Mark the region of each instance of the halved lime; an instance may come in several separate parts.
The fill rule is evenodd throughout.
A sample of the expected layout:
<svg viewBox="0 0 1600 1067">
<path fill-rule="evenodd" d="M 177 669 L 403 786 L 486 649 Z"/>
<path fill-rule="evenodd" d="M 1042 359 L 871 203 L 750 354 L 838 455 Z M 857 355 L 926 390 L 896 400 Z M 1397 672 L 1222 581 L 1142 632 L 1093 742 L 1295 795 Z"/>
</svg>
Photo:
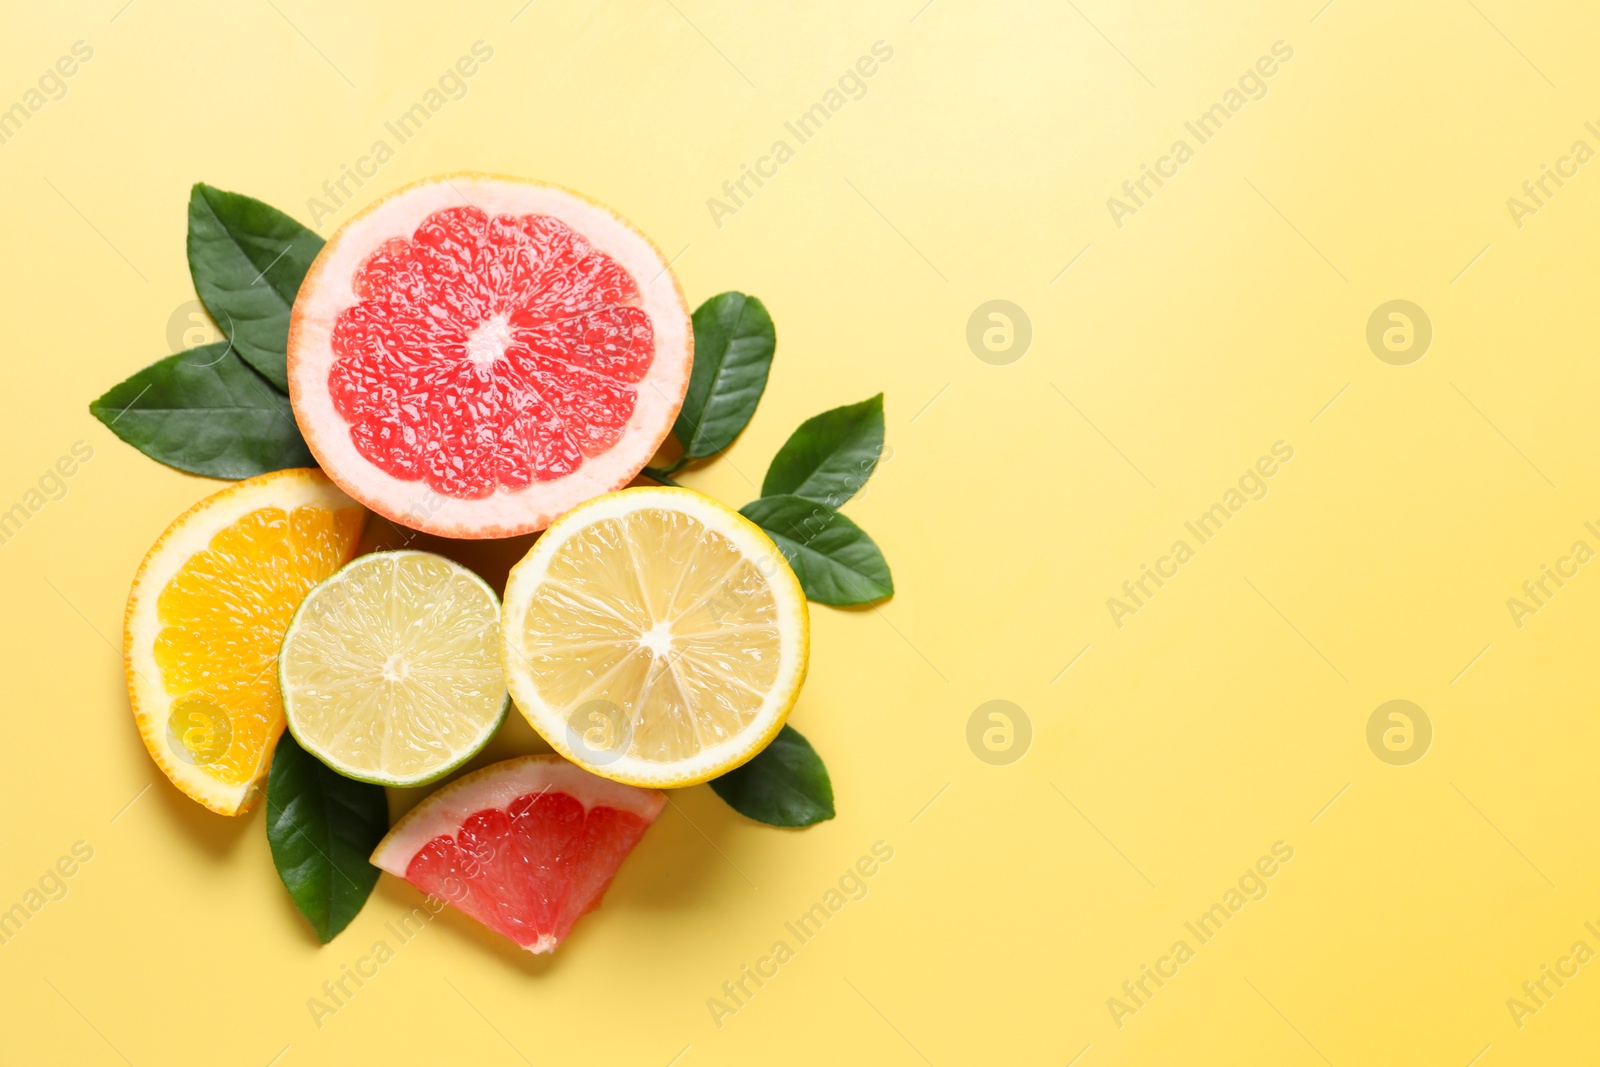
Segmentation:
<svg viewBox="0 0 1600 1067">
<path fill-rule="evenodd" d="M 481 750 L 506 716 L 509 702 L 501 665 L 500 604 L 494 592 L 481 578 L 453 561 L 422 551 L 379 552 L 358 558 L 315 587 L 298 608 L 286 632 L 279 659 L 280 682 L 288 727 L 300 744 L 334 770 L 350 778 L 390 786 L 418 786 L 445 775 Z"/>
</svg>

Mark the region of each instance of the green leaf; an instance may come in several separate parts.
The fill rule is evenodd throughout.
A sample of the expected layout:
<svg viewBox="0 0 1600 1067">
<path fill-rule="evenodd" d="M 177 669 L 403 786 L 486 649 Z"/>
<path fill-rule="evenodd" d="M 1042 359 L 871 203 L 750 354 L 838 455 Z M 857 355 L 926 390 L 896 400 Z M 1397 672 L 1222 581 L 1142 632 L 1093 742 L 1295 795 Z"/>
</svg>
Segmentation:
<svg viewBox="0 0 1600 1067">
<path fill-rule="evenodd" d="M 222 479 L 240 479 L 283 468 L 311 466 L 315 464 L 294 420 L 289 400 L 241 360 L 227 342 L 219 342 L 162 359 L 113 387 L 90 405 L 90 412 L 125 441 L 156 460 L 190 473 Z"/>
<path fill-rule="evenodd" d="M 859 490 L 873 473 L 883 450 L 884 434 L 883 395 L 879 394 L 865 401 L 832 409 L 803 422 L 773 458 L 762 485 L 762 496 L 792 494 L 838 508 Z"/>
<path fill-rule="evenodd" d="M 741 509 L 741 513 L 766 531 L 790 564 L 809 600 L 837 606 L 869 603 L 893 595 L 892 575 L 882 553 L 869 536 L 848 518 L 824 504 L 794 495 L 780 495 L 760 498 Z"/>
<path fill-rule="evenodd" d="M 274 863 L 297 908 L 309 920 L 321 943 L 327 943 L 350 923 L 363 906 L 380 874 L 367 860 L 388 829 L 387 804 L 384 788 L 339 776 L 301 748 L 286 730 L 280 737 L 269 774 L 267 797 L 267 833 Z"/>
<path fill-rule="evenodd" d="M 797 827 L 807 826 L 835 817 L 831 783 L 825 765 L 807 740 L 790 726 L 785 725 L 775 739 L 750 761 L 710 782 L 711 788 L 736 811 L 754 820 L 776 826 Z"/>
<path fill-rule="evenodd" d="M 701 459 L 727 448 L 750 421 L 765 388 L 776 345 L 775 328 L 761 300 L 738 292 L 725 292 L 703 303 L 692 316 L 695 348 L 692 372 L 684 401 L 673 430 L 688 459 Z"/>
<path fill-rule="evenodd" d="M 257 200 L 198 183 L 193 186 L 189 205 L 188 258 L 195 287 L 208 312 L 246 361 L 281 390 L 287 390 L 286 353 L 290 310 L 307 270 L 325 242 L 319 236 L 285 214 Z"/>
</svg>

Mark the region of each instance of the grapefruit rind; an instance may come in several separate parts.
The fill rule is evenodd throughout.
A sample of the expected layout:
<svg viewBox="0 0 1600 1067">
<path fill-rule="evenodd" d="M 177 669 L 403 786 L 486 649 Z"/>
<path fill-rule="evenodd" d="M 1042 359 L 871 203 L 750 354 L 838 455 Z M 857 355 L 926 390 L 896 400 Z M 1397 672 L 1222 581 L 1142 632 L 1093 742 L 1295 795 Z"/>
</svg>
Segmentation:
<svg viewBox="0 0 1600 1067">
<path fill-rule="evenodd" d="M 809 614 L 804 590 L 778 548 L 758 526 L 720 502 L 692 490 L 668 487 L 636 487 L 615 492 L 578 506 L 552 524 L 510 572 L 505 588 L 502 627 L 505 675 L 512 699 L 532 727 L 562 756 L 596 775 L 635 787 L 678 788 L 705 782 L 742 765 L 763 750 L 781 730 L 799 697 L 809 665 Z M 779 672 L 759 712 L 741 732 L 687 760 L 659 764 L 624 753 L 600 764 L 586 759 L 568 743 L 566 720 L 543 700 L 526 667 L 527 653 L 522 644 L 528 608 L 556 554 L 567 539 L 594 522 L 618 517 L 647 507 L 682 511 L 738 546 L 747 559 L 770 564 L 760 568 L 770 584 L 778 611 L 777 628 L 790 639 Z"/>
<path fill-rule="evenodd" d="M 454 173 L 422 180 L 388 194 L 349 219 L 328 241 L 308 271 L 292 310 L 287 350 L 289 390 L 295 417 L 310 449 L 324 471 L 353 498 L 388 519 L 419 531 L 454 538 L 503 538 L 540 530 L 576 504 L 626 485 L 647 464 L 672 428 L 688 385 L 693 353 L 693 332 L 688 306 L 669 263 L 652 241 L 613 211 L 572 191 L 532 180 L 478 173 Z M 360 301 L 352 282 L 365 259 L 388 239 L 411 240 L 418 226 L 434 212 L 466 204 L 492 215 L 549 215 L 566 224 L 629 272 L 639 289 L 640 305 L 651 319 L 656 349 L 646 376 L 636 384 L 636 404 L 620 440 L 610 450 L 591 458 L 572 474 L 514 491 L 498 490 L 484 499 L 459 499 L 438 494 L 424 483 L 395 477 L 362 456 L 350 438 L 350 426 L 334 406 L 328 378 L 336 357 L 330 341 L 338 313 Z"/>
<path fill-rule="evenodd" d="M 286 676 L 284 659 L 280 654 L 277 673 L 284 704 L 286 725 L 300 746 L 337 773 L 353 780 L 387 787 L 408 788 L 431 784 L 449 775 L 482 751 L 506 719 L 511 703 L 508 691 L 503 697 L 498 713 L 490 720 L 485 720 L 480 735 L 450 761 L 420 776 L 407 777 L 364 773 L 331 753 L 320 740 L 311 738 L 296 726 L 293 708 L 293 688 Z M 284 643 L 285 648 L 302 620 L 302 616 L 318 590 L 339 580 L 353 568 L 369 565 L 374 559 L 403 554 L 434 555 L 413 550 L 370 553 L 350 561 L 311 591 L 296 609 L 285 632 Z M 500 611 L 500 600 L 491 586 L 472 570 L 444 557 L 438 557 L 481 588 L 496 611 Z"/>
<path fill-rule="evenodd" d="M 433 793 L 396 822 L 371 855 L 370 862 L 380 869 L 404 879 L 412 859 L 428 842 L 441 835 L 454 836 L 470 816 L 485 809 L 504 809 L 519 796 L 544 791 L 569 795 L 583 804 L 586 813 L 596 807 L 607 807 L 637 815 L 650 824 L 665 807 L 667 796 L 658 790 L 640 789 L 603 779 L 553 754 L 535 754 L 504 761 L 468 774 Z"/>
<path fill-rule="evenodd" d="M 249 811 L 260 798 L 274 745 L 265 746 L 256 776 L 236 786 L 219 781 L 194 764 L 174 757 L 169 749 L 167 719 L 174 698 L 165 691 L 154 655 L 154 642 L 162 627 L 157 607 L 161 593 L 191 557 L 207 549 L 214 535 L 259 508 L 276 507 L 292 512 L 296 507 L 311 506 L 335 511 L 357 505 L 318 470 L 310 468 L 294 468 L 272 472 L 237 483 L 198 502 L 172 522 L 147 553 L 134 578 L 124 615 L 124 665 L 135 721 L 148 752 L 169 780 L 185 794 L 218 814 L 233 816 Z"/>
</svg>

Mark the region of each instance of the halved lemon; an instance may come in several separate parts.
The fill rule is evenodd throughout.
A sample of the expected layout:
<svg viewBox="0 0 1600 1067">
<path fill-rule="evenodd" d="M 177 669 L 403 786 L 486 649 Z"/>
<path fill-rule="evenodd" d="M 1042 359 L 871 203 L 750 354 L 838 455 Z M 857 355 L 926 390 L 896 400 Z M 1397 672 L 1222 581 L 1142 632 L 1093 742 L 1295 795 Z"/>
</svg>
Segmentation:
<svg viewBox="0 0 1600 1067">
<path fill-rule="evenodd" d="M 725 505 L 687 489 L 633 487 L 581 504 L 549 527 L 507 579 L 503 619 L 505 673 L 513 699 L 536 730 L 561 754 L 599 775 L 638 786 L 679 787 L 707 780 L 738 766 L 760 751 L 780 730 L 806 678 L 810 626 L 804 593 L 781 553 L 759 528 Z"/>
<path fill-rule="evenodd" d="M 416 786 L 442 777 L 480 751 L 506 717 L 508 700 L 500 659 L 500 602 L 490 587 L 472 571 L 443 557 L 418 550 L 372 553 L 350 563 L 309 593 L 288 625 L 279 659 L 279 675 L 289 729 L 303 748 L 346 777 L 389 786 Z"/>
<path fill-rule="evenodd" d="M 181 791 L 219 814 L 238 815 L 256 803 L 284 720 L 275 665 L 285 628 L 306 593 L 351 558 L 357 547 L 367 513 L 315 469 L 289 469 L 244 480 L 204 500 L 176 520 L 149 551 L 134 580 L 126 610 L 124 651 L 130 698 L 139 732 L 155 761 Z"/>
</svg>

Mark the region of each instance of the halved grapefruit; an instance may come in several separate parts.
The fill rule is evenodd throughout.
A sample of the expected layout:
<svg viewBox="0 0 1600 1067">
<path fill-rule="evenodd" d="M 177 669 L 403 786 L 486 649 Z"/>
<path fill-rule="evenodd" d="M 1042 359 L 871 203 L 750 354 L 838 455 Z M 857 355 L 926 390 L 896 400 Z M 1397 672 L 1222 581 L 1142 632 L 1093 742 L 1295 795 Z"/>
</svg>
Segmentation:
<svg viewBox="0 0 1600 1067">
<path fill-rule="evenodd" d="M 539 530 L 574 505 L 627 484 L 649 460 L 672 426 L 688 384 L 694 337 L 687 305 L 666 260 L 650 240 L 613 212 L 573 192 L 529 180 L 465 173 L 423 180 L 391 193 L 352 218 L 329 240 L 308 271 L 293 308 L 288 344 L 289 387 L 296 420 L 320 465 L 350 496 L 397 523 L 450 538 L 495 538 Z"/>
<path fill-rule="evenodd" d="M 533 953 L 551 953 L 580 917 L 597 907 L 620 865 L 664 807 L 666 794 L 602 779 L 554 755 L 529 755 L 494 764 L 464 777 L 429 796 L 394 825 L 371 856 L 372 865 L 408 881 L 435 899 L 446 901 Z"/>
</svg>

